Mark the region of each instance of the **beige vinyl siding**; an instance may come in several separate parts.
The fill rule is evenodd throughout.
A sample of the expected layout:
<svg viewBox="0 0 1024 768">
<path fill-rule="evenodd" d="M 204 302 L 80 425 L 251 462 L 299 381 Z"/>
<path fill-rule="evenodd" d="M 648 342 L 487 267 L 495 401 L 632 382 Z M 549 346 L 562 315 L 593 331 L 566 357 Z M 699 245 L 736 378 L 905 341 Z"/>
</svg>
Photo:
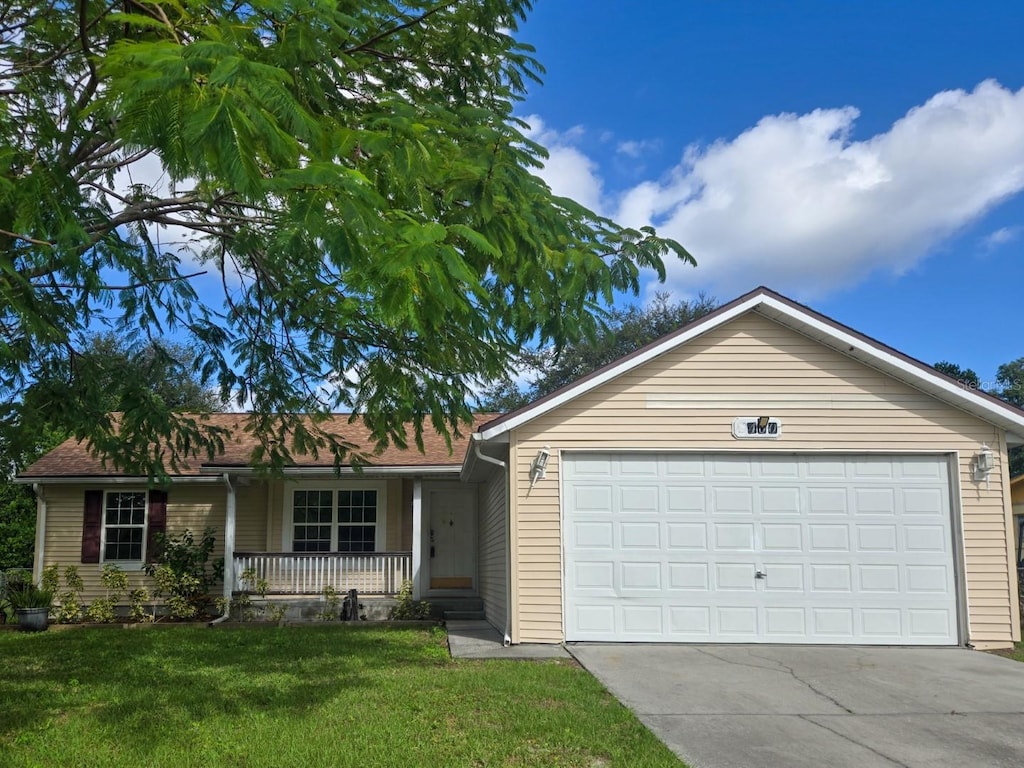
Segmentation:
<svg viewBox="0 0 1024 768">
<path fill-rule="evenodd" d="M 267 501 L 269 489 L 267 481 L 255 481 L 249 485 L 241 485 L 236 480 L 236 535 L 235 550 L 239 552 L 257 552 L 266 551 L 267 537 Z"/>
<path fill-rule="evenodd" d="M 62 574 L 65 567 L 73 565 L 77 567 L 84 583 L 83 602 L 87 604 L 105 593 L 99 581 L 103 564 L 82 564 L 81 549 L 85 491 L 89 489 L 114 490 L 134 490 L 135 486 L 89 484 L 46 486 L 45 491 L 47 510 L 43 567 L 58 565 Z M 223 535 L 226 489 L 221 485 L 204 484 L 200 485 L 174 485 L 168 490 L 167 533 L 172 536 L 190 529 L 198 540 L 206 526 L 213 526 L 217 542 L 211 558 L 223 557 Z M 132 589 L 144 583 L 147 587 L 153 586 L 141 571 L 130 571 L 129 576 Z"/>
<path fill-rule="evenodd" d="M 403 507 L 402 481 L 398 479 L 392 479 L 387 482 L 386 496 L 387 494 L 387 502 L 385 532 L 386 541 L 384 550 L 393 552 L 402 551 Z M 411 522 L 411 507 L 409 508 L 409 516 Z"/>
<path fill-rule="evenodd" d="M 1019 609 L 1010 588 L 1005 443 L 1000 430 L 751 311 L 514 430 L 512 477 L 516 527 L 513 587 L 517 642 L 558 642 L 563 640 L 559 503 L 559 451 L 587 449 L 713 452 L 717 451 L 926 452 L 958 454 L 970 642 L 979 647 L 1004 646 L 1019 637 Z M 753 396 L 800 394 L 811 400 L 830 395 L 868 396 L 855 410 L 800 406 L 799 401 L 768 414 L 783 419 L 782 437 L 777 440 L 739 441 L 731 436 L 732 418 L 759 414 L 727 401 L 731 393 L 741 403 Z M 995 450 L 999 466 L 987 483 L 973 481 L 970 460 L 984 442 Z M 723 399 L 721 406 L 702 401 L 700 408 L 651 406 L 661 395 L 677 398 L 689 394 Z M 529 467 L 538 449 L 546 444 L 553 450 L 546 477 L 529 490 Z"/>
<path fill-rule="evenodd" d="M 486 482 L 479 485 L 478 503 L 480 524 L 479 537 L 478 568 L 480 580 L 480 596 L 483 601 L 486 620 L 503 632 L 506 618 L 506 548 L 507 536 L 505 510 L 506 502 L 504 472 L 495 467 Z"/>
</svg>

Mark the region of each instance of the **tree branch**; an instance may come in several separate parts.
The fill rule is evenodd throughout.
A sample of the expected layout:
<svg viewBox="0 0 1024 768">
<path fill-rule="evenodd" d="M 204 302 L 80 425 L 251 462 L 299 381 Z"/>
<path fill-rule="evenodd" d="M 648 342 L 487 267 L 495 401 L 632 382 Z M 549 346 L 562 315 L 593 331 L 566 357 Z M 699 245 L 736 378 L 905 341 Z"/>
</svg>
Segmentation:
<svg viewBox="0 0 1024 768">
<path fill-rule="evenodd" d="M 354 47 L 342 51 L 343 54 L 348 55 L 367 50 L 381 40 L 408 28 L 418 25 L 430 17 L 457 4 L 459 0 L 450 0 L 434 8 L 425 12 L 421 15 L 406 22 L 386 30 L 384 30 L 375 35 L 368 40 Z"/>
<path fill-rule="evenodd" d="M 100 286 L 100 290 L 119 291 L 128 291 L 132 290 L 158 284 L 183 281 L 207 274 L 207 270 L 203 270 L 185 275 L 177 275 L 160 278 L 154 278 L 124 285 L 106 285 Z M 76 290 L 82 290 L 88 287 L 80 284 L 60 284 L 55 282 L 48 286 L 37 286 L 44 288 Z"/>
</svg>

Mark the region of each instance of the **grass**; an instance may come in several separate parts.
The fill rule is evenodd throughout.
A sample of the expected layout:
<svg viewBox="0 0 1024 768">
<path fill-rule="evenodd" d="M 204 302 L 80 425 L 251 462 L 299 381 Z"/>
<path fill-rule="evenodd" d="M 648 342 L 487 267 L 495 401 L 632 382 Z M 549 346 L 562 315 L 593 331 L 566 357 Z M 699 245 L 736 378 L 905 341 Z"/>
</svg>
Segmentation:
<svg viewBox="0 0 1024 768">
<path fill-rule="evenodd" d="M 616 766 L 681 766 L 677 759 L 587 672 L 568 662 L 454 661 L 449 658 L 443 631 L 339 626 L 294 627 L 160 627 L 130 631 L 103 628 L 33 634 L 0 632 L 0 766 L 269 766 L 382 766 L 555 766 L 597 768 Z"/>
<path fill-rule="evenodd" d="M 1024 662 L 1024 642 L 1020 643 L 1016 643 L 1012 650 L 999 651 L 995 652 L 999 655 L 1019 661 Z"/>
</svg>

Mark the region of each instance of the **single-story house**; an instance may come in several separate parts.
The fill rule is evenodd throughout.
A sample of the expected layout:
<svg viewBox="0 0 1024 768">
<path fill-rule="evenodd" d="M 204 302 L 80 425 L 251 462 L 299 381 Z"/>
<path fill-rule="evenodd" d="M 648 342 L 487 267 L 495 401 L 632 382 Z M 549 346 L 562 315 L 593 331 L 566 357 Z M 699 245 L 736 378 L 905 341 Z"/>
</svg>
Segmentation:
<svg viewBox="0 0 1024 768">
<path fill-rule="evenodd" d="M 145 479 L 108 472 L 74 441 L 61 445 L 20 474 L 38 490 L 37 572 L 50 563 L 79 564 L 89 594 L 96 595 L 102 562 L 139 567 L 154 530 L 214 527 L 227 565 L 226 590 L 239 589 L 242 569 L 255 568 L 277 593 L 314 594 L 325 584 L 366 594 L 393 594 L 404 577 L 412 579 L 416 595 L 429 600 L 468 595 L 482 601 L 484 615 L 512 643 L 603 641 L 1009 646 L 1021 636 L 1007 449 L 1024 442 L 1024 413 L 766 288 L 759 288 L 667 336 L 513 413 L 480 417 L 451 454 L 440 437 L 428 439 L 424 451 L 387 449 L 362 474 L 302 461 L 269 480 L 248 466 L 249 447 L 240 436 L 215 460 L 198 463 L 161 490 L 147 490 Z M 359 443 L 358 429 L 339 418 L 340 434 Z M 245 416 L 224 414 L 210 417 L 225 426 Z"/>
</svg>

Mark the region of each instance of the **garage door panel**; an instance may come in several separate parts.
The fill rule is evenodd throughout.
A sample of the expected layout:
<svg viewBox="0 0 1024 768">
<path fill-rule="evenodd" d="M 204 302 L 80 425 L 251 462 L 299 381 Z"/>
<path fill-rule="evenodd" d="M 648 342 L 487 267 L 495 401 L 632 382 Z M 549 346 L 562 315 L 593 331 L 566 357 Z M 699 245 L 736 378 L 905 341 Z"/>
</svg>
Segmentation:
<svg viewBox="0 0 1024 768">
<path fill-rule="evenodd" d="M 708 563 L 668 563 L 669 580 L 668 585 L 671 590 L 685 590 L 708 591 L 710 587 L 710 571 Z"/>
<path fill-rule="evenodd" d="M 668 537 L 668 550 L 685 550 L 706 551 L 708 547 L 708 524 L 701 522 L 693 523 L 667 523 Z"/>
<path fill-rule="evenodd" d="M 756 570 L 756 566 L 752 561 L 746 562 L 716 562 L 714 568 L 715 578 L 714 589 L 725 591 L 755 591 L 755 580 L 753 576 Z"/>
<path fill-rule="evenodd" d="M 609 550 L 613 548 L 613 524 L 609 521 L 582 521 L 571 524 L 570 545 L 578 549 L 600 549 Z"/>
<path fill-rule="evenodd" d="M 801 508 L 801 491 L 799 487 L 769 487 L 758 489 L 758 497 L 760 512 L 766 515 L 799 515 Z"/>
<path fill-rule="evenodd" d="M 765 609 L 765 634 L 777 641 L 781 642 L 785 639 L 793 639 L 802 640 L 806 638 L 806 611 L 802 608 L 793 608 L 775 607 Z"/>
<path fill-rule="evenodd" d="M 714 514 L 729 515 L 752 515 L 754 511 L 754 498 L 753 487 L 747 486 L 713 486 L 711 490 L 712 507 L 710 511 Z"/>
<path fill-rule="evenodd" d="M 666 513 L 670 515 L 689 514 L 695 514 L 702 515 L 706 513 L 708 506 L 706 496 L 706 491 L 705 487 L 677 486 L 669 485 L 666 489 Z"/>
<path fill-rule="evenodd" d="M 720 551 L 752 551 L 754 547 L 754 525 L 750 523 L 715 523 L 714 528 L 714 547 Z"/>
<path fill-rule="evenodd" d="M 657 513 L 660 507 L 660 488 L 656 485 L 640 485 L 630 484 L 619 487 L 618 500 L 618 510 L 625 514 L 648 514 Z"/>
<path fill-rule="evenodd" d="M 850 551 L 850 545 L 849 526 L 830 523 L 825 524 L 807 523 L 808 539 L 808 552 L 833 552 L 844 553 Z"/>
<path fill-rule="evenodd" d="M 816 515 L 848 515 L 848 491 L 846 487 L 809 487 L 806 491 L 808 501 L 807 512 Z"/>
<path fill-rule="evenodd" d="M 957 620 L 947 461 L 941 457 L 876 457 L 634 454 L 576 457 L 563 456 L 566 634 L 568 640 L 929 644 L 956 644 Z"/>
<path fill-rule="evenodd" d="M 802 534 L 802 526 L 797 523 L 763 523 L 761 527 L 762 537 L 762 548 L 768 552 L 799 552 L 803 551 Z"/>
<path fill-rule="evenodd" d="M 662 588 L 661 571 L 661 564 L 656 562 L 622 562 L 620 566 L 620 582 L 622 594 L 638 591 L 647 591 L 660 592 Z"/>
<path fill-rule="evenodd" d="M 640 548 L 660 550 L 662 546 L 661 537 L 661 524 L 657 522 L 624 522 L 619 525 L 620 546 L 624 549 L 633 549 Z"/>
<path fill-rule="evenodd" d="M 880 525 L 874 524 L 857 524 L 856 529 L 857 552 L 862 553 L 894 553 L 898 551 L 898 530 L 896 526 L 891 524 Z"/>
</svg>

